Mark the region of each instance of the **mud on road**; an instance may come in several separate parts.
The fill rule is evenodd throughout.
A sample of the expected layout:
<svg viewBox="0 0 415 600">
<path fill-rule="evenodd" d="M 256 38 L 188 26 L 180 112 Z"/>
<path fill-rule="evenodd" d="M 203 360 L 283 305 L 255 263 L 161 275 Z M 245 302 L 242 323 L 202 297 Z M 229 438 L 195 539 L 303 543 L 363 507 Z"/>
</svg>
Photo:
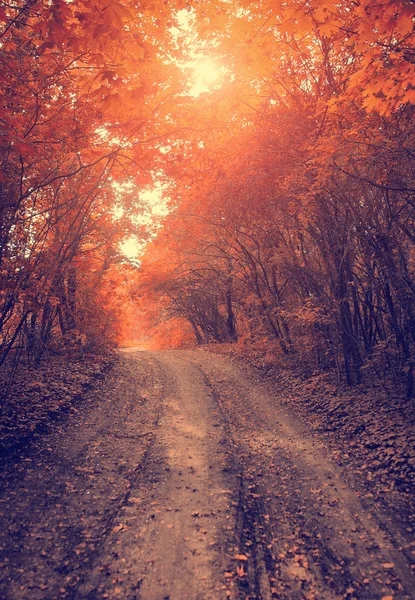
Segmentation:
<svg viewBox="0 0 415 600">
<path fill-rule="evenodd" d="M 393 514 L 386 514 L 330 457 L 323 442 L 298 421 L 274 391 L 267 390 L 252 374 L 222 357 L 204 351 L 126 352 L 98 390 L 85 400 L 82 411 L 44 437 L 30 452 L 17 457 L 1 471 L 0 598 L 6 600 L 81 599 L 171 600 L 246 599 L 415 599 L 415 582 L 411 575 L 412 533 L 394 526 Z"/>
</svg>

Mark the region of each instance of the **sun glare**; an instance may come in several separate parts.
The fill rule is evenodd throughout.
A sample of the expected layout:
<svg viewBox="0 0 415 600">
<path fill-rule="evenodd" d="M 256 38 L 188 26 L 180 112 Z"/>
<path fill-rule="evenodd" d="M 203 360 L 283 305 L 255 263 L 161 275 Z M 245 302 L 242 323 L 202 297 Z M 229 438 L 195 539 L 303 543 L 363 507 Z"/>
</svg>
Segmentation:
<svg viewBox="0 0 415 600">
<path fill-rule="evenodd" d="M 187 88 L 185 93 L 190 96 L 197 97 L 201 94 L 211 92 L 220 88 L 224 81 L 226 75 L 231 76 L 228 69 L 224 66 L 220 58 L 216 59 L 212 58 L 217 49 L 217 45 L 213 41 L 208 42 L 200 38 L 196 26 L 196 13 L 194 9 L 181 9 L 176 14 L 176 23 L 170 29 L 171 35 L 183 52 L 182 58 L 178 59 L 172 58 L 172 61 L 181 69 L 185 76 Z"/>
<path fill-rule="evenodd" d="M 221 76 L 220 70 L 217 64 L 213 61 L 209 59 L 203 59 L 196 63 L 193 68 L 193 88 L 200 88 L 205 87 L 209 89 L 217 83 Z"/>
<path fill-rule="evenodd" d="M 189 95 L 196 97 L 203 93 L 208 92 L 219 88 L 222 82 L 226 69 L 217 62 L 208 58 L 203 57 L 190 61 L 186 66 L 189 70 L 190 74 L 189 79 Z"/>
</svg>

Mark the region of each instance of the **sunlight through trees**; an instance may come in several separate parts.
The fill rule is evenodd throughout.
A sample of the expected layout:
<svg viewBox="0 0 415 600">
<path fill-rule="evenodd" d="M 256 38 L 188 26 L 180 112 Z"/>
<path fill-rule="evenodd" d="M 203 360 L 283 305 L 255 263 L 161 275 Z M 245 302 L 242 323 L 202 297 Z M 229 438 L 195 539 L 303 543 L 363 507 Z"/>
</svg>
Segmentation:
<svg viewBox="0 0 415 600">
<path fill-rule="evenodd" d="M 414 5 L 410 0 L 343 2 L 330 0 L 178 2 L 138 6 L 131 0 L 51 3 L 36 1 L 0 4 L 0 85 L 4 103 L 0 111 L 1 146 L 0 205 L 0 363 L 25 357 L 37 365 L 46 351 L 63 347 L 77 352 L 120 342 L 132 321 L 140 319 L 143 329 L 155 329 L 161 345 L 243 341 L 272 343 L 283 356 L 292 354 L 309 365 L 335 369 L 349 383 L 359 382 L 367 370 L 383 377 L 386 371 L 405 383 L 408 396 L 412 394 L 415 344 L 414 283 L 414 107 L 415 98 Z"/>
</svg>

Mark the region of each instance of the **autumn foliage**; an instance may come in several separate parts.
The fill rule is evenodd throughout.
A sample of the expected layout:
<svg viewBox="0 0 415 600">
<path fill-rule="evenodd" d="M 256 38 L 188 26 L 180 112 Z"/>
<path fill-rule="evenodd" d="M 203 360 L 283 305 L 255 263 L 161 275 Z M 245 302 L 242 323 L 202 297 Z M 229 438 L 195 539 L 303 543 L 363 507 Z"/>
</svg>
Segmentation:
<svg viewBox="0 0 415 600">
<path fill-rule="evenodd" d="M 291 355 L 308 366 L 336 369 L 340 379 L 358 383 L 366 372 L 381 379 L 388 373 L 405 383 L 408 395 L 413 393 L 413 357 L 415 340 L 414 301 L 414 106 L 414 6 L 408 2 L 364 2 L 356 3 L 319 2 L 244 2 L 237 16 L 218 13 L 225 33 L 220 44 L 229 55 L 236 77 L 206 108 L 213 123 L 220 105 L 223 119 L 220 134 L 207 128 L 199 135 L 199 150 L 193 148 L 181 170 L 176 193 L 182 199 L 144 258 L 141 288 L 152 290 L 158 311 L 190 322 L 197 343 L 245 341 L 278 344 L 281 356 Z"/>
<path fill-rule="evenodd" d="M 156 105 L 161 116 L 161 103 L 169 84 L 169 70 L 165 66 L 160 84 L 160 69 L 155 60 L 156 49 L 164 28 L 155 24 L 153 11 L 138 10 L 134 3 L 104 2 L 31 1 L 2 3 L 0 9 L 0 84 L 3 103 L 0 112 L 1 139 L 0 208 L 0 268 L 1 288 L 0 331 L 0 362 L 4 361 L 12 350 L 27 353 L 29 360 L 38 363 L 44 352 L 52 346 L 76 348 L 109 344 L 117 337 L 119 300 L 114 297 L 124 297 L 128 270 L 119 251 L 119 242 L 136 228 L 132 216 L 141 209 L 136 189 L 150 180 L 146 139 L 155 136 L 154 126 L 149 134 L 149 119 Z"/>
<path fill-rule="evenodd" d="M 133 300 L 143 324 L 157 328 L 159 345 L 243 341 L 276 344 L 281 354 L 297 357 L 313 367 L 333 368 L 350 383 L 360 381 L 366 370 L 383 377 L 386 371 L 406 382 L 407 394 L 412 395 L 415 344 L 414 281 L 414 107 L 415 98 L 414 5 L 410 0 L 353 2 L 328 0 L 180 2 L 138 5 L 132 1 L 44 2 L 33 0 L 0 7 L 1 160 L 0 193 L 1 361 L 13 351 L 25 352 L 36 363 L 48 347 L 84 348 L 114 343 L 125 329 L 125 306 L 134 320 Z M 162 181 L 171 212 L 148 245 L 139 271 L 120 254 L 120 242 L 136 231 L 140 188 Z M 200 95 L 190 94 L 185 65 L 195 48 L 216 60 L 227 72 L 218 86 Z"/>
</svg>

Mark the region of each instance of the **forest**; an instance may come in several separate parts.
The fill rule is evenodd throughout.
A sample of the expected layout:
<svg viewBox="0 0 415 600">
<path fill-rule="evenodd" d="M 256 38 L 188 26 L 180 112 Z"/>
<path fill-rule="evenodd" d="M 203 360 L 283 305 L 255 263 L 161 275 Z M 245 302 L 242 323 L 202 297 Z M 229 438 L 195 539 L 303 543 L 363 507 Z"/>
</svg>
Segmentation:
<svg viewBox="0 0 415 600">
<path fill-rule="evenodd" d="M 115 346 L 136 335 L 149 335 L 156 348 L 228 343 L 268 348 L 277 361 L 291 359 L 309 369 L 334 370 L 339 380 L 353 386 L 364 378 L 391 379 L 408 398 L 414 394 L 415 341 L 414 116 L 415 89 L 414 4 L 409 0 L 290 0 L 139 3 L 131 0 L 19 1 L 0 5 L 1 166 L 0 181 L 0 364 L 13 373 L 20 361 L 36 367 L 48 354 L 67 352 L 74 356 Z"/>
<path fill-rule="evenodd" d="M 414 600 L 415 539 L 415 0 L 0 0 L 0 599 L 13 600 Z"/>
</svg>

